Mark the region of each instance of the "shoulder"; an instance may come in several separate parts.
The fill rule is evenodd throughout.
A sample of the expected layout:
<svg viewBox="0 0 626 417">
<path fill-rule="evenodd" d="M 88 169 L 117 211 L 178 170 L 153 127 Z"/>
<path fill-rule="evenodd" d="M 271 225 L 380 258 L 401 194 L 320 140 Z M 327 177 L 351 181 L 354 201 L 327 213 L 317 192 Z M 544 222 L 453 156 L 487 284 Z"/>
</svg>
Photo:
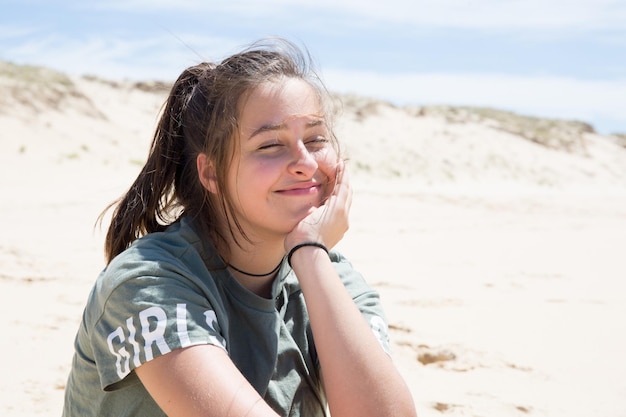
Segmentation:
<svg viewBox="0 0 626 417">
<path fill-rule="evenodd" d="M 100 320 L 106 311 L 129 315 L 134 305 L 159 305 L 177 299 L 206 301 L 208 294 L 217 294 L 214 283 L 214 274 L 207 266 L 205 260 L 215 255 L 202 245 L 198 236 L 185 222 L 179 222 L 169 227 L 163 232 L 149 234 L 137 240 L 126 250 L 113 259 L 101 273 L 95 283 L 88 302 L 87 318 L 89 322 L 94 323 Z"/>
<path fill-rule="evenodd" d="M 221 314 L 221 294 L 215 284 L 215 276 L 204 263 L 205 251 L 198 243 L 197 235 L 183 224 L 175 224 L 163 232 L 150 234 L 138 240 L 129 248 L 114 259 L 98 278 L 87 303 L 81 327 L 93 352 L 94 361 L 99 364 L 103 388 L 122 380 L 137 366 L 176 349 L 198 344 L 213 344 L 222 348 L 226 346 L 215 314 Z"/>
<path fill-rule="evenodd" d="M 329 256 L 336 271 L 346 287 L 356 286 L 360 287 L 364 290 L 370 290 L 362 274 L 358 270 L 354 268 L 353 263 L 345 256 L 340 252 L 336 250 L 330 250 Z"/>
<path fill-rule="evenodd" d="M 139 277 L 174 277 L 183 275 L 195 275 L 207 269 L 207 263 L 211 262 L 217 265 L 218 257 L 213 248 L 203 243 L 188 220 L 184 219 L 171 225 L 164 231 L 149 234 L 138 239 L 127 249 L 112 260 L 102 273 L 104 287 L 114 288 L 127 281 Z"/>
</svg>

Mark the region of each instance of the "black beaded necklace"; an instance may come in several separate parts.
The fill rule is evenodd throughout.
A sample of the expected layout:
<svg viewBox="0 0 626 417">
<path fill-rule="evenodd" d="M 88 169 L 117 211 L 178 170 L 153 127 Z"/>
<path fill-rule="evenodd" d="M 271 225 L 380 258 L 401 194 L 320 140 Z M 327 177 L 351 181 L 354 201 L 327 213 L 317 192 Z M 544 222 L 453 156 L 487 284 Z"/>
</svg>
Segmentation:
<svg viewBox="0 0 626 417">
<path fill-rule="evenodd" d="M 279 269 L 282 264 L 282 259 L 281 262 L 271 271 L 267 273 L 261 274 L 256 274 L 247 272 L 240 269 L 236 267 L 229 263 L 227 263 L 228 266 L 234 270 L 242 274 L 253 277 L 265 277 L 274 274 Z"/>
</svg>

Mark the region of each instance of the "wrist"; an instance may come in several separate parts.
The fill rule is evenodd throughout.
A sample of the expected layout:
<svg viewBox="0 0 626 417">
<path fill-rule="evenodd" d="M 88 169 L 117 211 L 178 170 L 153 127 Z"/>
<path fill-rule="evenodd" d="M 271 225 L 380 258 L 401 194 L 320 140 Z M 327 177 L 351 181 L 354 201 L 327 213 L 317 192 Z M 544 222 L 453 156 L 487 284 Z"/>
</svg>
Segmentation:
<svg viewBox="0 0 626 417">
<path fill-rule="evenodd" d="M 303 242 L 292 247 L 289 251 L 287 257 L 287 259 L 289 266 L 293 268 L 291 264 L 291 259 L 295 252 L 303 248 L 309 247 L 310 248 L 318 248 L 326 252 L 326 254 L 329 254 L 329 251 L 326 246 L 321 243 L 312 241 L 308 242 Z"/>
</svg>

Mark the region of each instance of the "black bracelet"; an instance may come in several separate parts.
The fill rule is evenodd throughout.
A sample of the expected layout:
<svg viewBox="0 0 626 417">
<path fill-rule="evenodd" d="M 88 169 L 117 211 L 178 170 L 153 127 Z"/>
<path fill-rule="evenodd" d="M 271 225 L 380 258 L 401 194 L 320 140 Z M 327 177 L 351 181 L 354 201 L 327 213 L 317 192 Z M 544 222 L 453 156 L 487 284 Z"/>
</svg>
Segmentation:
<svg viewBox="0 0 626 417">
<path fill-rule="evenodd" d="M 295 251 L 303 247 L 310 246 L 317 247 L 322 249 L 328 254 L 330 253 L 329 252 L 327 248 L 323 244 L 316 242 L 304 242 L 293 247 L 289 252 L 287 258 L 288 263 L 291 268 L 291 258 Z"/>
</svg>

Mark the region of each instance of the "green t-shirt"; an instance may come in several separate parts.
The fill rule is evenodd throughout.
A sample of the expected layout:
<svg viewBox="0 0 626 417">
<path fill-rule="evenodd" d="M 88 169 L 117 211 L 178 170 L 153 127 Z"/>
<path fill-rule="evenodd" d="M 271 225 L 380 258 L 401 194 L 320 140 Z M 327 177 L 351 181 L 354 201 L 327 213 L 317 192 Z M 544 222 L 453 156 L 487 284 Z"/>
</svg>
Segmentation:
<svg viewBox="0 0 626 417">
<path fill-rule="evenodd" d="M 115 258 L 99 276 L 90 294 L 75 341 L 75 352 L 65 394 L 63 417 L 116 416 L 164 416 L 137 377 L 133 369 L 150 360 L 177 349 L 199 344 L 211 344 L 223 348 L 244 376 L 274 410 L 282 416 L 304 417 L 325 416 L 326 401 L 319 377 L 319 366 L 303 295 L 293 270 L 284 261 L 274 282 L 272 299 L 262 298 L 245 289 L 234 279 L 210 245 L 200 239 L 187 219 L 182 219 L 163 232 L 150 234 L 137 240 L 130 248 Z M 351 264 L 337 252 L 331 251 L 331 259 L 344 284 L 385 350 L 389 352 L 387 329 L 377 293 L 367 286 L 360 274 L 353 270 Z"/>
</svg>

